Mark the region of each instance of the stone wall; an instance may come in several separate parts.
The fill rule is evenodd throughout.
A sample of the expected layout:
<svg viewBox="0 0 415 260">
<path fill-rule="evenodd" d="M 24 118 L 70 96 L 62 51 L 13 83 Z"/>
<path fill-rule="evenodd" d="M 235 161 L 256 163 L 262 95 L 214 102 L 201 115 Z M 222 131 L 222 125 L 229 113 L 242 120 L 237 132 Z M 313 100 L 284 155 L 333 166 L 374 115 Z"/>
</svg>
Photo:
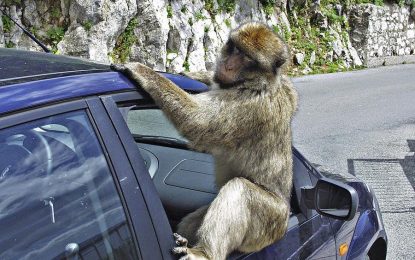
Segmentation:
<svg viewBox="0 0 415 260">
<path fill-rule="evenodd" d="M 350 23 L 351 27 L 350 36 L 352 44 L 356 49 L 364 64 L 369 67 L 407 62 L 415 62 L 415 24 L 414 20 L 415 16 L 415 11 L 410 6 L 406 5 L 401 7 L 396 4 L 381 6 L 377 6 L 369 4 L 362 4 L 351 8 L 350 15 Z"/>
<path fill-rule="evenodd" d="M 338 4 L 334 5 L 320 6 L 320 1 L 288 0 L 265 1 L 257 0 L 226 1 L 204 0 L 61 0 L 0 0 L 0 8 L 42 40 L 56 53 L 78 56 L 104 62 L 140 61 L 160 71 L 179 72 L 185 70 L 210 70 L 215 62 L 219 49 L 227 38 L 230 30 L 245 21 L 254 20 L 266 23 L 286 40 L 291 46 L 293 57 L 293 74 L 302 74 L 338 71 L 360 67 L 363 62 L 366 66 L 385 64 L 385 57 L 399 57 L 398 61 L 414 57 L 414 22 L 410 15 L 412 8 L 407 5 L 400 7 L 396 5 L 380 7 L 369 4 L 350 6 Z M 11 47 L 41 51 L 42 50 L 3 15 L 0 21 L 0 46 Z"/>
</svg>

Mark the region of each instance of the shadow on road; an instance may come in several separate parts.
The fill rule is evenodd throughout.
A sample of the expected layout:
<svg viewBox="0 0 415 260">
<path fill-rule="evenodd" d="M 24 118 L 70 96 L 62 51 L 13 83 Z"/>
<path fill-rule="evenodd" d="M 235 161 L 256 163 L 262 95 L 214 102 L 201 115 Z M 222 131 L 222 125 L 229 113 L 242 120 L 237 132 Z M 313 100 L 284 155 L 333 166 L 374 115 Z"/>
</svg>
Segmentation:
<svg viewBox="0 0 415 260">
<path fill-rule="evenodd" d="M 348 172 L 366 182 L 375 192 L 377 196 L 383 213 L 394 213 L 415 212 L 414 192 L 415 190 L 415 140 L 407 140 L 410 151 L 403 159 L 347 159 Z"/>
<path fill-rule="evenodd" d="M 347 159 L 348 172 L 353 175 L 356 176 L 356 172 L 355 165 L 357 162 L 380 163 L 399 163 L 402 168 L 403 171 L 410 183 L 414 190 L 415 192 L 415 140 L 409 140 L 411 139 L 407 140 L 408 146 L 410 150 L 409 155 L 405 156 L 405 158 L 403 159 Z"/>
</svg>

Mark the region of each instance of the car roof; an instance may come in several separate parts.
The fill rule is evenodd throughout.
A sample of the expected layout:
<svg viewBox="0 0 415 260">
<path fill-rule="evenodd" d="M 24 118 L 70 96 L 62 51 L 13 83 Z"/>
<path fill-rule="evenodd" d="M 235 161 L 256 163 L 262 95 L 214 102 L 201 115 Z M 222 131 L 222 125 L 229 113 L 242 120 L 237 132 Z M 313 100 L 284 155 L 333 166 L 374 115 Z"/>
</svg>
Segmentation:
<svg viewBox="0 0 415 260">
<path fill-rule="evenodd" d="M 42 79 L 57 77 L 64 75 L 69 75 L 105 71 L 109 71 L 110 69 L 108 65 L 92 62 L 84 59 L 60 55 L 56 55 L 49 53 L 36 52 L 4 48 L 0 48 L 0 86 Z"/>
<path fill-rule="evenodd" d="M 134 90 L 136 87 L 131 81 L 120 73 L 112 71 L 108 65 L 91 62 L 83 59 L 75 58 L 59 55 L 10 49 L 0 48 L 0 114 L 3 114 L 44 104 L 70 99 L 112 92 Z M 207 86 L 199 82 L 180 75 L 165 73 L 161 73 L 183 89 L 192 92 L 202 92 L 208 90 Z"/>
</svg>

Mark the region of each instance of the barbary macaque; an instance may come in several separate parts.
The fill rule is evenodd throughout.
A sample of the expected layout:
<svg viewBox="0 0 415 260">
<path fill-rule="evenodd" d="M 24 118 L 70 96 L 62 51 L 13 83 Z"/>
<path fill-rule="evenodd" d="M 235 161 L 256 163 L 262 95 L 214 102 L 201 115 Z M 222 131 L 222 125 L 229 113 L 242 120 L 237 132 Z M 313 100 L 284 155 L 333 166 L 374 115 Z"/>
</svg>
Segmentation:
<svg viewBox="0 0 415 260">
<path fill-rule="evenodd" d="M 174 254 L 183 254 L 182 259 L 206 259 L 223 260 L 231 251 L 250 252 L 258 251 L 283 237 L 286 231 L 290 209 L 290 199 L 292 180 L 291 120 L 297 105 L 297 95 L 289 79 L 282 75 L 282 68 L 289 58 L 289 49 L 282 39 L 263 23 L 251 22 L 242 25 L 231 32 L 228 40 L 222 49 L 214 72 L 185 73 L 189 76 L 210 85 L 212 90 L 195 95 L 188 94 L 173 83 L 144 65 L 137 63 L 122 65 L 113 65 L 114 69 L 125 73 L 148 93 L 188 141 L 193 149 L 211 153 L 215 159 L 216 184 L 219 191 L 217 196 L 211 203 L 186 216 L 178 226 L 178 230 L 175 236 L 178 246 L 173 249 Z"/>
</svg>

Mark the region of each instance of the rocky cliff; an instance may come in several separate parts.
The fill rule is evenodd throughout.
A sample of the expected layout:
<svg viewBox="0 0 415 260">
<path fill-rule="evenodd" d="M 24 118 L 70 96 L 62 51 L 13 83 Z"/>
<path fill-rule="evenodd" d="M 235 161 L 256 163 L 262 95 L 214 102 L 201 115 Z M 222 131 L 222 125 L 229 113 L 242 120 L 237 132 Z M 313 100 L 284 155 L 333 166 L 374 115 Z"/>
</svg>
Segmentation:
<svg viewBox="0 0 415 260">
<path fill-rule="evenodd" d="M 227 38 L 230 29 L 245 21 L 254 20 L 266 23 L 290 44 L 293 57 L 292 70 L 293 74 L 303 74 L 339 71 L 368 66 L 413 61 L 415 46 L 415 38 L 413 1 L 400 1 L 384 2 L 380 0 L 369 1 L 361 0 L 344 0 L 340 1 L 328 0 L 204 0 L 62 0 L 0 0 L 0 8 L 13 19 L 22 24 L 57 53 L 83 57 L 104 62 L 140 61 L 158 70 L 176 72 L 187 70 L 202 70 L 211 69 L 214 63 L 219 49 Z M 0 46 L 40 50 L 10 19 L 3 15 L 0 21 Z"/>
</svg>

